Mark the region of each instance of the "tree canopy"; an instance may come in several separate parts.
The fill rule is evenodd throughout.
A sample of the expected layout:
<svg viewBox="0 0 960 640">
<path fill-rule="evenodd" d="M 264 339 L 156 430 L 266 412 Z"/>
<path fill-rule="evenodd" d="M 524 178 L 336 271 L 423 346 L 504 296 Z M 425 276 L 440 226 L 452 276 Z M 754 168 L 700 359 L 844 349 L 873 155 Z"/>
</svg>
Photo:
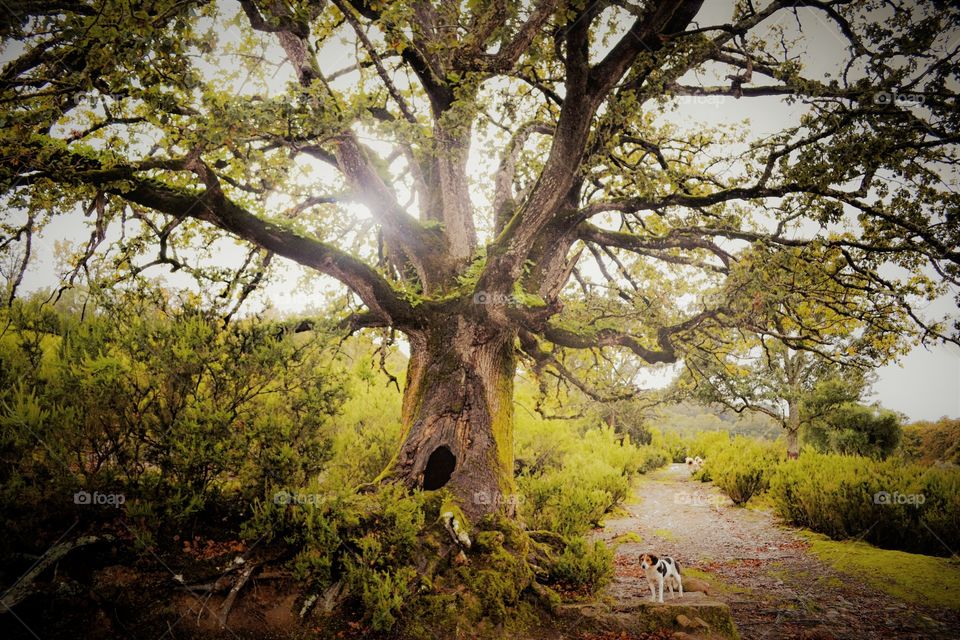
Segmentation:
<svg viewBox="0 0 960 640">
<path fill-rule="evenodd" d="M 8 207 L 5 245 L 78 208 L 97 219 L 87 252 L 93 252 L 111 224 L 127 226 L 113 265 L 126 274 L 146 268 L 139 254 L 155 251 L 154 263 L 176 269 L 190 260 L 175 249 L 192 241 L 195 248 L 226 231 L 255 248 L 247 268 L 254 273 L 274 253 L 342 280 L 369 311 L 364 322 L 414 328 L 431 308 L 465 293 L 484 292 L 492 302 L 479 308 L 495 321 L 519 323 L 541 339 L 564 347 L 620 346 L 654 362 L 674 356 L 670 335 L 717 320 L 728 310 L 717 304 L 682 304 L 679 283 L 722 282 L 744 267 L 731 239 L 771 250 L 789 246 L 840 285 L 896 308 L 911 294 L 929 295 L 934 284 L 923 277 L 886 278 L 879 265 L 895 264 L 914 272 L 925 265 L 953 283 L 957 275 L 956 194 L 949 189 L 956 149 L 954 10 L 945 3 L 804 2 L 738 3 L 726 23 L 699 23 L 697 2 L 380 3 L 338 2 L 259 3 L 14 3 L 2 24 L 7 62 L 2 72 L 4 184 Z M 655 118 L 679 95 L 802 98 L 806 114 L 777 135 L 736 146 L 718 132 L 676 130 Z M 794 46 L 752 34 L 787 12 L 813 14 L 847 39 L 848 61 L 824 81 L 804 76 L 801 41 Z M 500 163 L 489 177 L 468 174 L 470 145 Z M 304 177 L 309 157 L 332 169 L 313 181 Z M 605 277 L 595 282 L 582 275 L 588 261 Z M 352 59 L 334 62 L 347 49 L 337 43 L 346 38 Z M 349 215 L 361 203 L 372 217 Z M 834 253 L 829 265 L 818 263 L 824 250 Z M 578 279 L 585 295 L 568 295 Z M 705 81 L 690 85 L 695 70 Z"/>
<path fill-rule="evenodd" d="M 350 292 L 350 327 L 390 327 L 408 335 L 414 354 L 431 350 L 439 327 L 471 326 L 476 345 L 495 335 L 539 370 L 574 379 L 564 360 L 586 349 L 615 363 L 626 355 L 651 364 L 673 362 L 735 327 L 778 339 L 792 349 L 819 350 L 841 323 L 877 339 L 863 348 L 884 350 L 888 336 L 913 328 L 925 339 L 960 340 L 960 324 L 921 317 L 917 303 L 950 292 L 960 278 L 957 166 L 957 7 L 949 3 L 866 0 L 735 2 L 718 21 L 702 2 L 577 0 L 428 2 L 242 0 L 229 2 L 11 2 L 0 23 L 6 62 L 0 74 L 0 185 L 5 197 L 2 249 L 19 252 L 10 276 L 12 296 L 30 258 L 30 238 L 69 214 L 90 217 L 90 239 L 72 259 L 71 281 L 96 265 L 118 279 L 135 278 L 158 268 L 191 272 L 230 316 L 279 256 L 336 279 Z M 749 129 L 682 128 L 667 116 L 682 100 L 700 97 L 794 106 L 800 115 L 773 134 L 754 135 Z M 421 401 L 437 351 L 413 364 L 405 421 L 443 405 Z M 804 65 L 825 30 L 842 37 L 845 57 L 823 73 Z M 248 253 L 237 265 L 225 264 L 224 237 L 239 240 Z M 484 420 L 510 419 L 488 387 Z M 492 369 L 513 374 L 512 356 Z M 463 371 L 488 373 L 483 358 Z"/>
</svg>

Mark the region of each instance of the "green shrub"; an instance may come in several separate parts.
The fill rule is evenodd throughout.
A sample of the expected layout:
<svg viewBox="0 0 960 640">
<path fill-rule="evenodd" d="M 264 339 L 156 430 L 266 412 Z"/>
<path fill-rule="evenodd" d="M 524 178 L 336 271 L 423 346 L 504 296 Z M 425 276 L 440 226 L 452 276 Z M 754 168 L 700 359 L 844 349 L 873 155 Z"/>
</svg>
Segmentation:
<svg viewBox="0 0 960 640">
<path fill-rule="evenodd" d="M 894 412 L 876 407 L 862 405 L 857 403 L 844 403 L 830 410 L 826 416 L 806 424 L 802 432 L 804 442 L 821 452 L 863 456 L 881 459 L 887 457 L 893 452 L 901 438 L 902 429 L 899 416 Z"/>
<path fill-rule="evenodd" d="M 882 547 L 938 555 L 949 554 L 948 548 L 957 548 L 960 540 L 960 471 L 905 464 L 897 460 L 879 461 L 862 457 L 804 451 L 797 460 L 779 465 L 770 480 L 770 495 L 778 513 L 787 521 L 825 534 L 835 539 L 860 538 Z"/>
<path fill-rule="evenodd" d="M 141 532 L 145 539 L 161 527 L 178 528 L 208 508 L 243 510 L 243 506 L 277 485 L 299 485 L 319 472 L 331 456 L 330 422 L 344 398 L 339 376 L 323 356 L 324 336 L 288 336 L 271 324 L 246 321 L 225 325 L 217 315 L 186 305 L 177 306 L 144 294 L 119 291 L 92 300 L 83 320 L 67 311 L 18 302 L 0 313 L 5 329 L 0 339 L 0 371 L 17 384 L 0 388 L 0 455 L 11 463 L 0 470 L 0 511 L 4 516 L 5 544 L 28 543 L 42 520 L 57 528 L 56 520 L 78 514 L 85 518 L 112 517 L 116 513 L 75 507 L 71 498 L 77 490 L 123 493 L 132 522 L 142 522 Z"/>
<path fill-rule="evenodd" d="M 408 598 L 412 595 L 413 585 L 417 576 L 416 570 L 409 566 L 401 566 L 394 569 L 377 570 L 360 564 L 348 557 L 345 568 L 346 580 L 352 593 L 356 593 L 371 624 L 374 631 L 389 631 L 394 625 L 398 614 L 408 602 Z"/>
<path fill-rule="evenodd" d="M 584 537 L 578 536 L 568 540 L 567 545 L 557 559 L 550 575 L 559 583 L 567 587 L 575 589 L 585 589 L 591 592 L 595 592 L 610 582 L 613 576 L 613 553 L 602 541 L 596 541 L 591 545 Z"/>
<path fill-rule="evenodd" d="M 768 488 L 771 473 L 784 454 L 783 449 L 777 444 L 753 439 L 742 436 L 738 436 L 731 441 L 730 445 L 721 449 L 706 459 L 704 466 L 713 482 L 737 504 L 745 504 L 752 497 L 763 492 Z"/>
<path fill-rule="evenodd" d="M 664 452 L 669 462 L 676 463 L 682 463 L 688 455 L 688 442 L 679 434 L 673 431 L 667 431 L 655 430 L 652 434 L 652 440 L 651 444 L 655 447 Z"/>
<path fill-rule="evenodd" d="M 557 455 L 554 463 L 537 465 L 536 472 L 522 472 L 516 481 L 523 498 L 519 510 L 530 529 L 553 531 L 564 536 L 577 536 L 601 524 L 603 517 L 629 498 L 632 480 L 635 476 L 665 463 L 666 458 L 661 449 L 649 446 L 637 447 L 607 427 L 587 430 L 580 438 L 569 434 L 559 437 L 560 443 L 555 450 L 566 452 Z"/>
<path fill-rule="evenodd" d="M 669 457 L 667 451 L 651 446 L 646 446 L 641 449 L 642 458 L 637 468 L 638 473 L 644 474 L 669 464 Z"/>
<path fill-rule="evenodd" d="M 730 446 L 731 442 L 730 432 L 725 431 L 701 431 L 685 439 L 686 455 L 690 457 L 700 457 L 706 460 Z"/>
<path fill-rule="evenodd" d="M 629 498 L 633 477 L 667 463 L 662 449 L 654 446 L 637 446 L 626 436 L 605 425 L 578 433 L 577 424 L 549 421 L 524 413 L 517 420 L 517 458 L 526 462 L 517 478 L 517 486 L 523 498 L 520 504 L 520 514 L 530 529 L 550 531 L 565 536 L 577 536 L 601 524 L 603 517 Z"/>
<path fill-rule="evenodd" d="M 930 465 L 940 461 L 956 465 L 960 464 L 960 419 L 952 419 L 944 417 L 935 422 L 925 421 L 917 422 L 903 427 L 902 438 L 898 446 L 897 454 L 906 460 Z"/>
<path fill-rule="evenodd" d="M 579 534 L 599 525 L 603 517 L 615 503 L 612 494 L 603 488 L 605 485 L 626 484 L 626 478 L 617 474 L 616 470 L 601 461 L 593 461 L 588 465 L 570 466 L 562 471 L 520 478 L 517 483 L 525 499 L 520 504 L 522 516 L 530 529 L 546 530 L 563 535 Z"/>
<path fill-rule="evenodd" d="M 310 593 L 320 592 L 340 580 L 374 629 L 384 631 L 393 627 L 400 613 L 409 603 L 417 584 L 417 553 L 425 543 L 424 537 L 439 516 L 439 503 L 444 497 L 442 493 L 409 493 L 399 485 L 384 485 L 374 492 L 360 494 L 349 491 L 337 496 L 314 493 L 308 488 L 280 490 L 291 497 L 286 504 L 279 504 L 271 497 L 259 503 L 243 532 L 248 539 L 282 539 L 286 545 L 298 551 L 292 562 L 294 575 Z"/>
</svg>

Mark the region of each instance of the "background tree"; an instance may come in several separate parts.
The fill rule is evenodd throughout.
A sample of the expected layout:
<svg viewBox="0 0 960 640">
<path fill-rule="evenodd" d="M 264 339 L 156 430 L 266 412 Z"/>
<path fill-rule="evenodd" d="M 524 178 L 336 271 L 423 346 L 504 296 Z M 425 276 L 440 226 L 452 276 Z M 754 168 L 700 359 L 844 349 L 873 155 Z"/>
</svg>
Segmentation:
<svg viewBox="0 0 960 640">
<path fill-rule="evenodd" d="M 871 323 L 900 313 L 917 323 L 924 337 L 957 340 L 957 328 L 925 323 L 911 305 L 944 292 L 960 275 L 958 195 L 948 187 L 957 160 L 956 7 L 943 2 L 739 2 L 720 21 L 700 17 L 700 1 L 374 2 L 359 0 L 219 3 L 163 0 L 142 6 L 113 0 L 14 4 L 1 14 L 6 63 L 0 73 L 0 187 L 5 195 L 4 250 L 22 244 L 69 213 L 90 217 L 90 239 L 73 258 L 69 283 L 94 266 L 128 279 L 159 267 L 193 274 L 231 315 L 281 257 L 337 279 L 348 290 L 346 323 L 353 329 L 379 327 L 400 331 L 410 346 L 403 410 L 403 442 L 383 478 L 430 488 L 446 481 L 469 515 L 488 513 L 499 501 L 472 501 L 477 491 L 496 496 L 512 491 L 513 380 L 519 357 L 568 377 L 561 358 L 568 350 L 619 351 L 652 364 L 672 362 L 743 319 L 750 297 L 710 302 L 686 294 L 738 281 L 759 249 L 829 252 L 831 283 L 858 301 L 835 312 L 859 318 L 865 300 Z M 658 118 L 677 95 L 804 101 L 803 115 L 772 136 L 680 129 Z M 801 18 L 828 22 L 845 39 L 846 57 L 821 80 L 803 69 L 804 52 L 815 47 L 803 29 L 795 43 L 771 26 L 780 17 Z M 749 328 L 780 334 L 773 319 L 804 318 L 803 309 L 782 307 L 756 317 Z M 452 462 L 452 474 L 432 474 L 431 459 Z M 227 265 L 235 240 L 247 255 Z M 497 160 L 476 169 L 473 154 Z"/>
<path fill-rule="evenodd" d="M 727 332 L 693 345 L 685 360 L 685 370 L 680 385 L 702 401 L 719 403 L 737 412 L 752 411 L 770 416 L 784 428 L 789 458 L 798 457 L 801 428 L 814 424 L 826 425 L 831 413 L 840 407 L 858 402 L 866 391 L 872 370 L 898 356 L 907 345 L 903 339 L 910 322 L 903 310 L 877 304 L 852 281 L 838 283 L 834 276 L 844 263 L 840 253 L 829 248 L 810 246 L 799 249 L 768 249 L 757 247 L 741 255 L 740 265 L 744 269 L 726 280 L 724 290 L 711 295 L 720 299 L 735 320 Z M 826 446 L 826 434 L 821 428 L 819 443 Z"/>
<path fill-rule="evenodd" d="M 804 432 L 804 439 L 820 451 L 880 458 L 886 458 L 896 449 L 901 437 L 901 419 L 895 412 L 852 402 L 835 406 L 821 418 L 807 422 Z"/>
<path fill-rule="evenodd" d="M 920 421 L 907 425 L 903 428 L 898 450 L 899 455 L 909 461 L 917 461 L 924 464 L 946 463 L 956 465 L 960 464 L 960 419 L 952 419 L 943 417 L 936 421 Z"/>
</svg>

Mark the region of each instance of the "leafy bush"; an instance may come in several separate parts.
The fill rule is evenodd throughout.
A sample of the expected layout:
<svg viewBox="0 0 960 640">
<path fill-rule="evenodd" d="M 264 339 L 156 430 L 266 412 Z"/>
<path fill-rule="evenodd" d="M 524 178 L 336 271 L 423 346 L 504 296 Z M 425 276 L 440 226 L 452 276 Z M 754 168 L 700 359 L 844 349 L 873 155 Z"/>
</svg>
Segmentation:
<svg viewBox="0 0 960 640">
<path fill-rule="evenodd" d="M 688 455 L 688 441 L 681 435 L 673 431 L 667 431 L 654 431 L 652 435 L 652 445 L 658 448 L 664 452 L 669 462 L 676 463 L 682 463 Z"/>
<path fill-rule="evenodd" d="M 645 474 L 651 471 L 667 465 L 669 462 L 668 454 L 665 450 L 651 446 L 641 448 L 641 459 L 637 467 L 637 472 L 641 474 Z"/>
<path fill-rule="evenodd" d="M 291 566 L 308 593 L 320 593 L 339 582 L 345 590 L 347 605 L 375 630 L 395 632 L 400 637 L 437 637 L 435 625 L 511 624 L 522 613 L 525 595 L 535 598 L 533 570 L 528 562 L 531 540 L 516 523 L 494 516 L 468 527 L 474 544 L 460 560 L 460 547 L 453 547 L 440 517 L 452 499 L 446 491 L 408 493 L 401 485 L 384 485 L 369 493 L 345 492 L 339 495 L 321 495 L 315 500 L 278 504 L 273 500 L 260 501 L 243 534 L 249 539 L 280 539 L 297 553 Z M 589 549 L 575 543 L 572 550 L 563 554 L 547 553 L 543 568 L 550 571 L 549 580 L 556 581 L 557 571 L 573 585 L 585 588 L 601 584 L 612 568 L 612 559 L 602 546 Z M 289 488 L 291 495 L 312 495 L 305 489 L 298 493 Z M 552 540 L 563 545 L 563 539 L 557 535 Z M 560 570 L 553 565 L 561 557 Z"/>
<path fill-rule="evenodd" d="M 768 488 L 771 473 L 785 453 L 778 444 L 737 436 L 729 445 L 718 450 L 707 458 L 704 465 L 710 478 L 737 504 L 744 504 L 754 496 L 763 492 Z"/>
<path fill-rule="evenodd" d="M 820 452 L 829 452 L 878 458 L 885 458 L 893 452 L 901 437 L 900 417 L 894 412 L 855 403 L 844 403 L 831 409 L 827 415 L 806 425 L 803 431 L 804 440 Z"/>
<path fill-rule="evenodd" d="M 699 457 L 706 459 L 718 453 L 722 450 L 730 446 L 731 442 L 730 432 L 724 431 L 700 431 L 689 437 L 684 440 L 686 452 L 686 456 L 693 457 Z"/>
<path fill-rule="evenodd" d="M 928 464 L 942 463 L 947 464 L 960 465 L 960 419 L 952 419 L 944 417 L 935 422 L 921 421 L 908 425 L 903 428 L 901 441 L 897 452 L 899 456 L 907 460 Z"/>
<path fill-rule="evenodd" d="M 17 383 L 0 389 L 0 452 L 7 463 L 0 472 L 0 506 L 12 534 L 29 539 L 38 519 L 66 517 L 77 511 L 71 497 L 78 490 L 125 494 L 125 508 L 135 511 L 149 530 L 165 524 L 176 526 L 193 518 L 212 501 L 246 503 L 277 485 L 303 483 L 322 468 L 331 456 L 330 420 L 344 399 L 338 376 L 321 356 L 325 342 L 315 337 L 289 336 L 268 323 L 240 322 L 226 325 L 213 314 L 144 294 L 118 293 L 98 298 L 82 321 L 71 312 L 19 301 L 3 312 L 5 329 L 0 341 L 0 371 Z M 95 517 L 88 508 L 83 517 Z"/>
<path fill-rule="evenodd" d="M 770 495 L 779 514 L 787 521 L 825 534 L 835 539 L 862 538 L 881 547 L 938 555 L 949 554 L 948 548 L 957 548 L 960 541 L 960 471 L 904 464 L 897 460 L 877 461 L 868 458 L 804 451 L 798 460 L 779 465 L 770 480 Z"/>
<path fill-rule="evenodd" d="M 661 449 L 648 446 L 637 447 L 608 427 L 589 429 L 580 437 L 570 432 L 558 432 L 556 425 L 552 425 L 555 440 L 546 446 L 546 454 L 521 450 L 522 456 L 541 461 L 532 468 L 521 473 L 517 480 L 518 487 L 524 498 L 520 506 L 525 521 L 531 529 L 547 530 L 566 536 L 577 536 L 599 525 L 604 516 L 628 498 L 632 480 L 635 476 L 663 464 L 666 459 Z"/>
<path fill-rule="evenodd" d="M 559 556 L 553 567 L 552 574 L 556 581 L 567 587 L 575 589 L 585 589 L 593 593 L 608 584 L 613 576 L 613 552 L 602 541 L 596 541 L 591 545 L 583 536 L 577 536 L 569 540 L 567 546 Z"/>
<path fill-rule="evenodd" d="M 271 496 L 257 503 L 253 516 L 245 525 L 243 534 L 247 539 L 280 540 L 297 552 L 292 563 L 295 577 L 303 583 L 309 593 L 318 593 L 340 581 L 364 614 L 365 618 L 378 632 L 392 628 L 401 610 L 407 605 L 417 581 L 417 554 L 425 536 L 438 518 L 442 494 L 416 492 L 411 494 L 399 485 L 385 485 L 370 493 L 343 492 L 338 495 L 318 493 L 316 485 L 306 488 L 287 487 L 277 490 L 291 499 L 278 501 Z"/>
<path fill-rule="evenodd" d="M 594 592 L 608 583 L 613 574 L 612 553 L 602 542 L 588 543 L 583 535 L 590 529 L 599 525 L 606 514 L 628 499 L 633 479 L 640 474 L 662 466 L 669 460 L 666 450 L 658 445 L 637 446 L 625 435 L 604 424 L 598 428 L 574 422 L 560 423 L 540 419 L 525 413 L 517 421 L 517 454 L 519 459 L 531 461 L 518 474 L 517 485 L 523 499 L 520 503 L 520 513 L 528 528 L 551 540 L 556 553 L 543 560 L 549 572 L 548 581 L 578 592 Z"/>
</svg>

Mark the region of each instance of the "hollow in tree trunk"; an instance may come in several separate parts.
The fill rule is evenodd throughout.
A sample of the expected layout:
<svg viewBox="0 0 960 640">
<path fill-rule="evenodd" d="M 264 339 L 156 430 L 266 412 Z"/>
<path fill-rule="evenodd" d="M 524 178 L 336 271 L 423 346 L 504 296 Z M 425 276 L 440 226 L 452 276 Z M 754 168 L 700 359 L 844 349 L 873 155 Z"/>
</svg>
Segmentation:
<svg viewBox="0 0 960 640">
<path fill-rule="evenodd" d="M 411 487 L 431 490 L 446 487 L 454 494 L 462 511 L 473 520 L 500 510 L 513 516 L 513 380 L 516 368 L 514 349 L 515 332 L 497 328 L 460 316 L 452 316 L 447 323 L 437 323 L 427 331 L 410 335 L 411 350 L 403 401 L 403 434 L 401 446 L 385 473 L 385 479 L 403 482 Z"/>
</svg>

